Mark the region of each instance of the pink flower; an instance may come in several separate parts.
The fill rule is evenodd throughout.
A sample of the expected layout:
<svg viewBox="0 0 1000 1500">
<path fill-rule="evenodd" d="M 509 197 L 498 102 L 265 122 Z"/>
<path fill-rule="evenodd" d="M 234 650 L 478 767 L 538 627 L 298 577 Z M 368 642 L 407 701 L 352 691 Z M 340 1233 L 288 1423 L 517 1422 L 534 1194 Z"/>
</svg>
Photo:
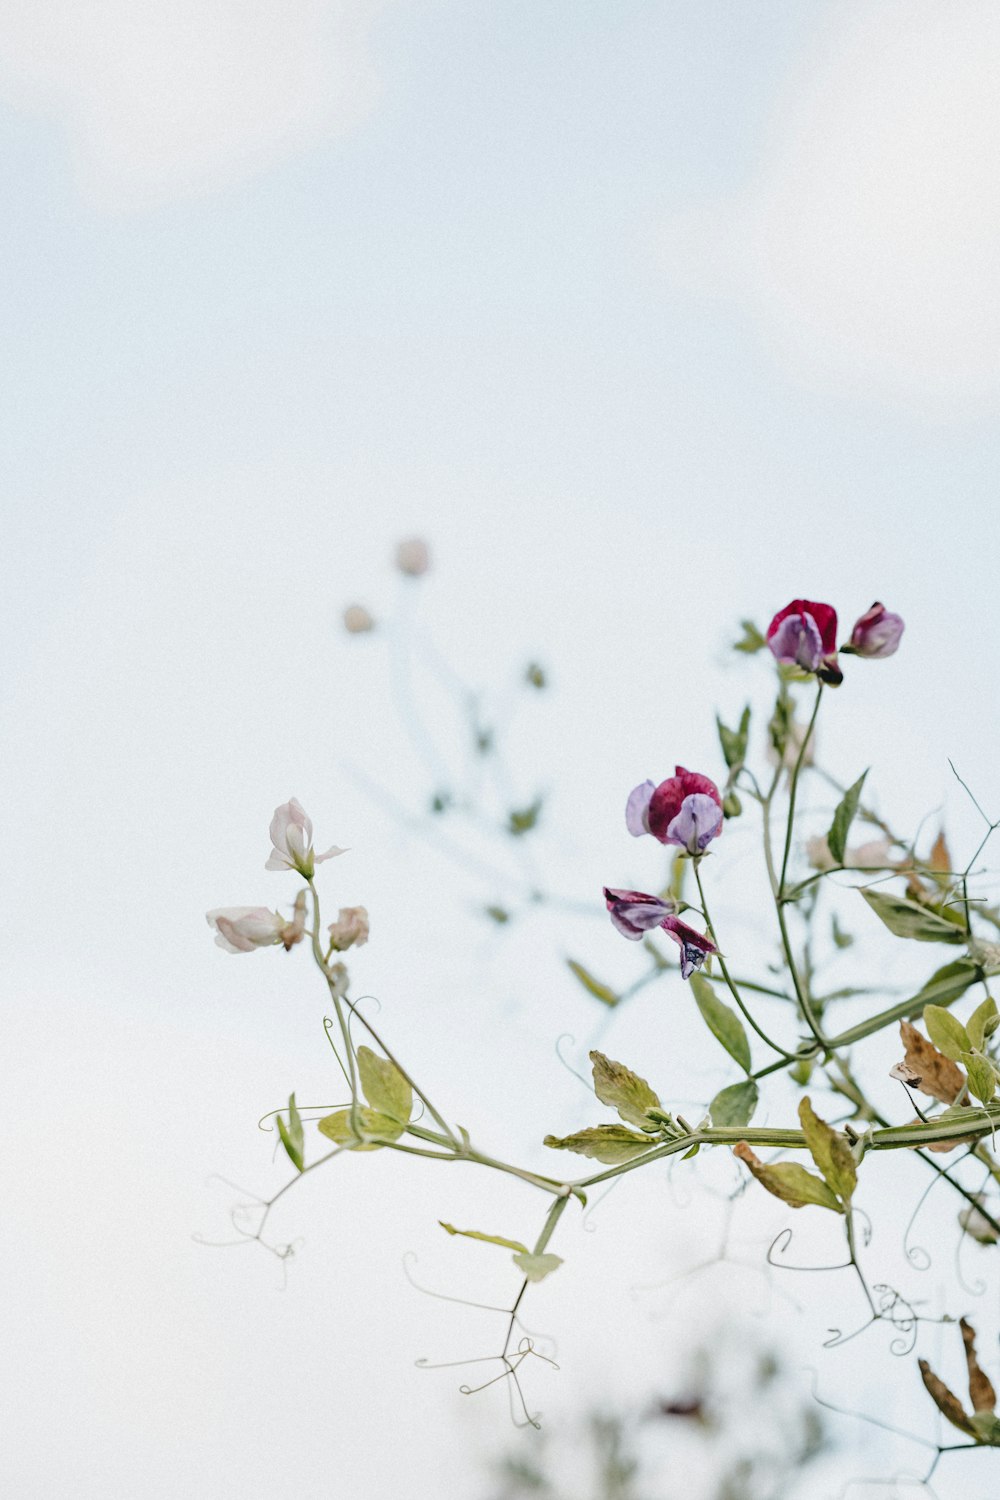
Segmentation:
<svg viewBox="0 0 1000 1500">
<path fill-rule="evenodd" d="M 344 610 L 343 619 L 344 626 L 348 633 L 353 634 L 367 633 L 375 629 L 375 621 L 369 610 L 363 604 L 355 603 L 350 605 Z"/>
<path fill-rule="evenodd" d="M 315 865 L 345 852 L 341 847 L 333 846 L 323 854 L 316 854 L 312 846 L 313 828 L 311 820 L 297 800 L 293 797 L 289 802 L 276 808 L 269 830 L 273 848 L 264 868 L 271 870 L 294 869 L 306 879 L 313 877 Z"/>
<path fill-rule="evenodd" d="M 796 599 L 774 616 L 767 632 L 767 643 L 777 660 L 816 673 L 822 680 L 835 685 L 842 681 L 842 675 L 836 660 L 836 639 L 837 619 L 836 610 L 828 604 Z"/>
<path fill-rule="evenodd" d="M 329 925 L 329 930 L 331 946 L 337 951 L 345 951 L 353 945 L 361 946 L 367 942 L 369 935 L 369 919 L 367 909 L 363 906 L 340 909 L 337 921 Z"/>
<path fill-rule="evenodd" d="M 895 653 L 898 648 L 905 623 L 899 615 L 888 611 L 880 602 L 876 602 L 855 622 L 849 644 L 845 649 L 851 653 L 875 659 L 885 658 Z"/>
<path fill-rule="evenodd" d="M 705 776 L 676 766 L 674 776 L 657 785 L 648 780 L 631 791 L 626 804 L 626 826 L 633 836 L 650 833 L 662 843 L 680 846 L 693 856 L 702 853 L 709 842 L 721 833 L 723 822 L 722 798 L 715 783 Z"/>
<path fill-rule="evenodd" d="M 604 896 L 614 927 L 630 940 L 637 941 L 649 930 L 662 927 L 681 949 L 681 975 L 685 980 L 704 963 L 705 957 L 718 951 L 710 939 L 680 920 L 675 914 L 671 906 L 654 896 L 640 891 L 604 888 Z"/>
<path fill-rule="evenodd" d="M 284 930 L 291 925 L 279 913 L 263 907 L 236 907 L 211 910 L 206 915 L 206 920 L 216 931 L 216 944 L 229 952 L 249 952 L 261 947 L 282 943 Z"/>
</svg>

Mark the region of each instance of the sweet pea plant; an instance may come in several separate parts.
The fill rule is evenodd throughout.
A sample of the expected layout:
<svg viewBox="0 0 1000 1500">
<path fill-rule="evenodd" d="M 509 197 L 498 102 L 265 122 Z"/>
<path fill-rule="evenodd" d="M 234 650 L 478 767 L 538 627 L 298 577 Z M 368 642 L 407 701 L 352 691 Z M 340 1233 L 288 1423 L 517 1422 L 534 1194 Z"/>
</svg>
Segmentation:
<svg viewBox="0 0 1000 1500">
<path fill-rule="evenodd" d="M 718 724 L 725 779 L 681 767 L 661 781 L 647 780 L 624 796 L 626 834 L 657 841 L 673 853 L 669 881 L 658 893 L 607 886 L 602 897 L 612 924 L 650 959 L 650 969 L 627 994 L 672 967 L 654 939 L 661 931 L 674 945 L 691 1001 L 738 1072 L 690 1121 L 633 1068 L 598 1051 L 590 1052 L 595 1100 L 617 1116 L 542 1142 L 559 1165 L 511 1163 L 486 1152 L 435 1102 L 350 995 L 350 977 L 342 955 L 370 937 L 365 907 L 343 907 L 333 922 L 323 921 L 317 867 L 345 850 L 314 851 L 312 822 L 295 798 L 275 810 L 267 868 L 298 879 L 289 914 L 263 907 L 224 908 L 207 913 L 219 946 L 232 953 L 307 944 L 331 1008 L 323 1023 L 344 1078 L 345 1103 L 315 1121 L 304 1121 L 293 1095 L 275 1121 L 294 1176 L 262 1209 L 253 1237 L 262 1241 L 270 1209 L 297 1180 L 344 1152 L 383 1149 L 431 1161 L 462 1161 L 521 1180 L 545 1201 L 537 1236 L 530 1245 L 485 1229 L 442 1228 L 508 1250 L 522 1279 L 498 1358 L 499 1379 L 512 1378 L 536 1347 L 518 1318 L 528 1288 L 556 1272 L 563 1261 L 553 1248 L 562 1216 L 596 1186 L 675 1157 L 688 1161 L 706 1150 L 730 1151 L 746 1170 L 752 1190 L 770 1193 L 791 1209 L 835 1214 L 843 1226 L 846 1262 L 864 1292 L 869 1324 L 885 1321 L 914 1335 L 920 1319 L 912 1304 L 883 1284 L 870 1285 L 857 1254 L 866 1162 L 874 1153 L 915 1152 L 933 1181 L 956 1195 L 961 1233 L 993 1252 L 1000 1243 L 1000 1170 L 992 1146 L 1000 1118 L 1000 1067 L 996 1054 L 1000 1016 L 987 982 L 1000 971 L 1000 911 L 976 892 L 978 860 L 996 824 L 984 815 L 984 837 L 963 866 L 955 868 L 942 834 L 926 855 L 891 829 L 863 800 L 866 774 L 842 788 L 828 829 L 803 839 L 798 792 L 809 774 L 831 778 L 813 763 L 814 730 L 826 695 L 843 687 L 842 657 L 881 663 L 898 651 L 904 621 L 878 602 L 860 616 L 838 651 L 836 610 L 827 604 L 797 598 L 775 614 L 765 633 L 746 622 L 740 652 L 771 652 L 777 689 L 767 728 L 768 770 L 751 764 L 749 706 L 735 729 Z M 848 1026 L 834 1025 L 834 1003 L 870 988 L 823 993 L 812 942 L 825 884 L 832 875 L 861 874 L 860 893 L 893 941 L 945 944 L 958 955 L 934 971 L 918 991 Z M 725 857 L 727 824 L 755 808 L 784 977 L 744 978 L 710 911 L 712 865 Z M 977 1358 L 974 1328 L 964 1317 L 958 1322 L 968 1371 L 970 1410 L 921 1359 L 920 1374 L 932 1401 L 963 1438 L 954 1444 L 930 1443 L 937 1459 L 952 1447 L 1000 1448 L 995 1391 Z M 858 1056 L 867 1041 L 898 1027 L 901 1056 L 883 1090 L 896 1104 L 873 1099 L 859 1080 Z M 769 1081 L 784 1073 L 801 1091 L 796 1117 L 777 1125 L 753 1123 Z M 576 963 L 570 965 L 587 991 L 609 1004 L 621 998 Z M 784 1001 L 788 1022 L 764 1025 L 761 1001 Z M 418 577 L 428 560 L 410 544 L 402 571 Z M 849 842 L 854 826 L 873 826 L 878 837 L 858 847 Z M 829 1104 L 814 1105 L 818 1089 L 849 1112 L 831 1124 Z M 562 1165 L 575 1156 L 597 1167 L 575 1176 Z M 367 612 L 353 605 L 355 633 L 372 628 Z M 804 722 L 795 717 L 799 693 L 812 697 Z M 833 916 L 833 940 L 838 950 L 851 944 Z"/>
</svg>

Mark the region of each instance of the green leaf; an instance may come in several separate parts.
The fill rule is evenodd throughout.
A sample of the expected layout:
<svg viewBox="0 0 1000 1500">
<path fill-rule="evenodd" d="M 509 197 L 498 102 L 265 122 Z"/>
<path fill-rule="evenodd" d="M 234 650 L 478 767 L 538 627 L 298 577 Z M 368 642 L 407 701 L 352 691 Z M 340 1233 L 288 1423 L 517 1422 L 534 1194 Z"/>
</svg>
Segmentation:
<svg viewBox="0 0 1000 1500">
<path fill-rule="evenodd" d="M 907 898 L 894 895 L 879 889 L 863 889 L 861 893 L 872 909 L 890 931 L 899 937 L 920 941 L 963 943 L 966 939 L 964 928 L 960 928 L 952 921 Z"/>
<path fill-rule="evenodd" d="M 301 1174 L 304 1168 L 304 1133 L 301 1118 L 295 1102 L 294 1092 L 290 1095 L 288 1108 L 289 1120 L 287 1128 L 279 1113 L 276 1117 L 278 1132 L 285 1151 L 292 1163 Z"/>
<path fill-rule="evenodd" d="M 638 1076 L 624 1065 L 608 1058 L 597 1050 L 589 1053 L 593 1066 L 593 1077 L 595 1094 L 601 1102 L 615 1108 L 625 1123 L 648 1129 L 647 1109 L 662 1109 L 660 1100 L 647 1081 Z"/>
<path fill-rule="evenodd" d="M 960 1060 L 967 1071 L 969 1091 L 984 1104 L 988 1103 L 993 1099 L 997 1085 L 997 1076 L 993 1066 L 988 1058 L 977 1052 L 966 1051 L 960 1054 Z"/>
<path fill-rule="evenodd" d="M 590 995 L 610 1007 L 616 1006 L 620 1000 L 620 996 L 611 988 L 594 977 L 583 965 L 572 959 L 566 959 L 567 965 L 576 978 Z"/>
<path fill-rule="evenodd" d="M 768 728 L 771 744 L 779 757 L 783 757 L 791 731 L 794 715 L 794 705 L 784 682 L 782 682 Z"/>
<path fill-rule="evenodd" d="M 795 1209 L 810 1204 L 823 1207 L 838 1213 L 844 1212 L 840 1202 L 826 1183 L 797 1163 L 764 1164 L 745 1142 L 740 1142 L 734 1149 L 734 1154 L 747 1165 L 753 1176 L 771 1193 Z"/>
<path fill-rule="evenodd" d="M 934 1045 L 943 1055 L 953 1061 L 958 1061 L 963 1053 L 971 1050 L 972 1044 L 965 1026 L 950 1012 L 936 1005 L 925 1005 L 923 1012 L 923 1022 L 929 1038 Z"/>
<path fill-rule="evenodd" d="M 766 638 L 751 620 L 744 620 L 740 622 L 743 633 L 741 639 L 735 642 L 733 649 L 746 654 L 754 654 L 767 646 Z"/>
<path fill-rule="evenodd" d="M 1000 1446 L 1000 1419 L 994 1411 L 981 1411 L 973 1414 L 970 1420 L 977 1439 L 980 1443 L 996 1446 Z"/>
<path fill-rule="evenodd" d="M 509 812 L 507 829 L 510 834 L 517 837 L 523 836 L 537 825 L 542 808 L 542 800 L 539 796 L 531 804 L 521 809 L 513 809 Z"/>
<path fill-rule="evenodd" d="M 834 914 L 832 921 L 832 935 L 835 946 L 841 950 L 848 948 L 854 943 L 854 937 L 841 928 L 836 914 Z"/>
<path fill-rule="evenodd" d="M 926 1004 L 948 1006 L 963 995 L 976 980 L 979 972 L 975 963 L 966 956 L 948 963 L 936 971 L 913 998 L 912 1003 L 914 1013 Z"/>
<path fill-rule="evenodd" d="M 713 1124 L 717 1127 L 743 1126 L 749 1123 L 756 1109 L 759 1095 L 756 1082 L 749 1079 L 722 1089 L 714 1098 L 709 1106 L 709 1111 Z"/>
<path fill-rule="evenodd" d="M 556 1270 L 563 1262 L 562 1257 L 549 1253 L 535 1254 L 527 1251 L 513 1255 L 513 1260 L 529 1282 L 537 1283 Z"/>
<path fill-rule="evenodd" d="M 838 865 L 843 864 L 849 831 L 859 806 L 862 790 L 868 771 L 866 770 L 862 775 L 846 792 L 836 809 L 831 827 L 827 837 L 828 846 L 832 857 Z"/>
<path fill-rule="evenodd" d="M 740 769 L 745 762 L 748 744 L 750 717 L 750 705 L 744 708 L 737 731 L 727 728 L 717 714 L 716 721 L 721 746 L 726 765 L 731 772 Z"/>
<path fill-rule="evenodd" d="M 443 1221 L 438 1221 L 440 1225 L 449 1235 L 465 1237 L 493 1244 L 525 1254 L 529 1254 L 528 1248 L 518 1241 L 477 1231 L 459 1229 L 450 1224 Z"/>
<path fill-rule="evenodd" d="M 357 1051 L 358 1068 L 363 1091 L 373 1109 L 404 1124 L 409 1121 L 413 1106 L 412 1087 L 394 1062 L 377 1054 L 363 1044 Z"/>
<path fill-rule="evenodd" d="M 966 1023 L 966 1029 L 973 1047 L 981 1051 L 987 1038 L 996 1030 L 1000 1019 L 996 1002 L 992 996 L 988 996 L 974 1011 Z"/>
<path fill-rule="evenodd" d="M 389 1142 L 397 1140 L 404 1130 L 404 1125 L 397 1120 L 367 1107 L 358 1106 L 355 1111 L 357 1132 L 352 1128 L 350 1108 L 335 1112 L 319 1121 L 318 1125 L 319 1131 L 341 1147 L 358 1150 L 374 1150 Z"/>
<path fill-rule="evenodd" d="M 847 1139 L 815 1114 L 809 1098 L 805 1096 L 800 1100 L 798 1113 L 810 1154 L 828 1186 L 848 1206 L 856 1187 L 856 1164 Z"/>
<path fill-rule="evenodd" d="M 742 1022 L 733 1010 L 718 998 L 712 985 L 704 975 L 695 972 L 690 976 L 689 983 L 702 1016 L 712 1033 L 730 1055 L 747 1073 L 750 1069 L 751 1057 L 749 1042 Z"/>
<path fill-rule="evenodd" d="M 610 1165 L 618 1164 L 632 1159 L 651 1149 L 654 1143 L 648 1136 L 635 1133 L 624 1126 L 613 1124 L 587 1128 L 563 1138 L 547 1135 L 542 1143 L 550 1148 L 567 1150 Z"/>
</svg>

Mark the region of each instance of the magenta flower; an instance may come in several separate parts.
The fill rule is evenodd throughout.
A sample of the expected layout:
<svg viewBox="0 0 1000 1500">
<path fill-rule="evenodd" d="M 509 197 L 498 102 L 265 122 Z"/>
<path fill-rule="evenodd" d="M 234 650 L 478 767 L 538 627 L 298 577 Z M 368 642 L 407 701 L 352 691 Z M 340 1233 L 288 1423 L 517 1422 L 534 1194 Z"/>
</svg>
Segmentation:
<svg viewBox="0 0 1000 1500">
<path fill-rule="evenodd" d="M 843 649 L 851 653 L 875 659 L 891 656 L 898 648 L 905 623 L 899 615 L 888 611 L 880 602 L 875 602 L 855 623 L 848 646 Z"/>
<path fill-rule="evenodd" d="M 671 906 L 654 896 L 640 891 L 604 888 L 604 897 L 613 924 L 624 936 L 634 941 L 640 940 L 644 932 L 661 927 L 681 949 L 681 975 L 685 980 L 704 963 L 705 957 L 718 951 L 710 939 L 680 920 L 673 911 Z"/>
<path fill-rule="evenodd" d="M 648 780 L 633 790 L 628 797 L 626 809 L 626 826 L 633 837 L 650 833 L 662 843 L 680 846 L 693 855 L 701 854 L 709 842 L 721 833 L 723 822 L 722 798 L 716 785 L 707 777 L 677 765 L 674 776 L 657 785 Z"/>
<path fill-rule="evenodd" d="M 815 673 L 824 681 L 835 685 L 842 681 L 842 674 L 836 660 L 836 641 L 837 619 L 836 610 L 828 604 L 796 599 L 774 616 L 767 632 L 767 644 L 778 661 Z"/>
</svg>

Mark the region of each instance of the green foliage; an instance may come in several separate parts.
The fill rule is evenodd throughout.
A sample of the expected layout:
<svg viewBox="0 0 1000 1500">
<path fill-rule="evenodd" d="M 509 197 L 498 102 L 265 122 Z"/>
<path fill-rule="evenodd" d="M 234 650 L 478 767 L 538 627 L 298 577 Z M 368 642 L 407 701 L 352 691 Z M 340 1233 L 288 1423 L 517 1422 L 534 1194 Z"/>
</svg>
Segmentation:
<svg viewBox="0 0 1000 1500">
<path fill-rule="evenodd" d="M 404 1124 L 408 1123 L 412 1113 L 413 1099 L 411 1086 L 394 1062 L 377 1054 L 363 1044 L 357 1051 L 358 1069 L 362 1088 L 366 1098 L 374 1110 Z"/>
<path fill-rule="evenodd" d="M 562 1258 L 552 1253 L 535 1254 L 526 1250 L 513 1256 L 514 1263 L 522 1272 L 528 1281 L 534 1283 L 539 1282 L 556 1270 L 563 1262 Z"/>
<path fill-rule="evenodd" d="M 964 1025 L 950 1012 L 936 1005 L 926 1005 L 923 1012 L 923 1022 L 929 1038 L 934 1045 L 945 1057 L 957 1062 L 964 1053 L 971 1050 L 972 1043 Z"/>
<path fill-rule="evenodd" d="M 894 895 L 881 889 L 868 888 L 861 891 L 863 897 L 891 933 L 902 938 L 928 942 L 964 943 L 967 936 L 963 927 L 959 926 L 954 919 L 908 898 Z"/>
<path fill-rule="evenodd" d="M 751 1056 L 749 1043 L 745 1029 L 738 1015 L 718 997 L 710 981 L 702 974 L 695 972 L 690 977 L 689 983 L 700 1012 L 713 1035 L 745 1072 L 749 1072 L 751 1065 Z"/>
<path fill-rule="evenodd" d="M 757 1108 L 759 1093 L 757 1084 L 752 1078 L 723 1088 L 715 1095 L 709 1107 L 709 1111 L 713 1125 L 720 1127 L 730 1127 L 748 1125 Z"/>
<path fill-rule="evenodd" d="M 358 1150 L 373 1150 L 396 1140 L 404 1133 L 405 1125 L 398 1120 L 372 1109 L 358 1105 L 355 1110 L 355 1120 L 352 1125 L 350 1108 L 337 1111 L 321 1119 L 318 1124 L 319 1131 L 336 1144 L 344 1148 Z"/>
<path fill-rule="evenodd" d="M 508 817 L 507 832 L 516 837 L 521 837 L 536 827 L 542 810 L 543 802 L 542 797 L 537 797 L 532 803 L 523 808 L 509 810 Z"/>
<path fill-rule="evenodd" d="M 800 1100 L 798 1113 L 809 1151 L 826 1184 L 848 1209 L 857 1183 L 856 1164 L 849 1144 L 845 1136 L 835 1130 L 815 1114 L 809 1098 L 805 1096 Z"/>
<path fill-rule="evenodd" d="M 748 746 L 749 730 L 751 711 L 748 704 L 742 712 L 738 728 L 734 731 L 726 727 L 719 716 L 715 717 L 723 757 L 731 775 L 739 770 L 745 762 Z"/>
<path fill-rule="evenodd" d="M 651 1149 L 654 1143 L 648 1136 L 641 1135 L 622 1126 L 613 1124 L 587 1128 L 563 1138 L 547 1135 L 542 1143 L 550 1148 L 570 1151 L 609 1165 L 614 1165 L 631 1160 Z"/>
<path fill-rule="evenodd" d="M 795 1209 L 812 1204 L 839 1213 L 844 1213 L 840 1202 L 828 1184 L 797 1163 L 787 1162 L 767 1164 L 760 1161 L 744 1141 L 733 1150 L 765 1189 Z"/>
<path fill-rule="evenodd" d="M 868 771 L 866 770 L 856 782 L 849 788 L 836 808 L 832 824 L 827 837 L 827 843 L 832 857 L 838 865 L 843 865 L 849 831 L 859 806 L 862 790 Z"/>
<path fill-rule="evenodd" d="M 609 1007 L 617 1006 L 621 997 L 609 986 L 595 978 L 584 966 L 574 959 L 566 959 L 567 966 L 587 992 L 590 995 Z"/>
<path fill-rule="evenodd" d="M 966 1023 L 966 1030 L 974 1048 L 981 1051 L 984 1047 L 986 1040 L 1000 1027 L 1000 1016 L 996 1002 L 992 996 L 988 996 L 974 1011 Z"/>
<path fill-rule="evenodd" d="M 519 1241 L 478 1231 L 459 1229 L 444 1221 L 438 1221 L 441 1227 L 451 1236 L 459 1236 L 497 1245 L 526 1255 L 529 1254 L 528 1247 Z"/>
<path fill-rule="evenodd" d="M 287 1156 L 300 1174 L 304 1169 L 304 1130 L 293 1092 L 289 1097 L 288 1112 L 288 1126 L 284 1124 L 280 1112 L 276 1117 L 277 1129 Z"/>
<path fill-rule="evenodd" d="M 743 633 L 742 637 L 734 643 L 733 649 L 744 654 L 754 654 L 767 646 L 766 638 L 751 620 L 745 619 L 740 622 Z"/>
<path fill-rule="evenodd" d="M 643 1130 L 655 1129 L 657 1125 L 649 1120 L 647 1112 L 651 1109 L 662 1110 L 661 1101 L 647 1082 L 622 1064 L 608 1058 L 597 1050 L 589 1053 L 593 1068 L 594 1089 L 599 1101 L 616 1109 L 622 1120 Z"/>
<path fill-rule="evenodd" d="M 993 1100 L 997 1087 L 997 1075 L 992 1062 L 979 1052 L 961 1052 L 959 1059 L 967 1071 L 969 1089 L 973 1096 L 985 1104 Z"/>
</svg>

